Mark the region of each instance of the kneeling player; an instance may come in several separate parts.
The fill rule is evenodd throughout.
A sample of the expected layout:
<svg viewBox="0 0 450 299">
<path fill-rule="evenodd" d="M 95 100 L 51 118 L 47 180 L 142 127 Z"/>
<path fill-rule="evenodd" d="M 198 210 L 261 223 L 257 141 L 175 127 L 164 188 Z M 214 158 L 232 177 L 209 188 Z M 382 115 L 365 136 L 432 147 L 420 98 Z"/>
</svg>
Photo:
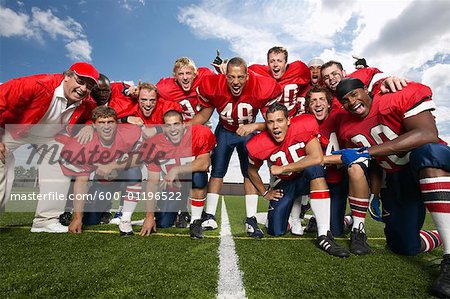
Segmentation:
<svg viewBox="0 0 450 299">
<path fill-rule="evenodd" d="M 317 219 L 318 229 L 318 236 L 317 243 L 319 248 L 334 256 L 343 257 L 349 257 L 349 252 L 335 242 L 330 231 L 330 198 L 328 188 L 324 177 L 325 173 L 322 166 L 323 156 L 321 147 L 317 138 L 319 126 L 312 115 L 302 115 L 289 119 L 286 106 L 278 104 L 272 104 L 267 111 L 266 116 L 267 131 L 254 136 L 247 144 L 249 155 L 249 176 L 252 182 L 263 197 L 270 201 L 268 215 L 268 233 L 277 236 L 282 235 L 286 232 L 290 213 L 294 200 L 301 195 L 310 195 L 311 201 L 311 207 Z M 258 171 L 264 160 L 270 161 L 271 165 L 270 171 L 274 175 L 279 177 L 279 182 L 266 191 Z"/>
<path fill-rule="evenodd" d="M 75 177 L 73 192 L 74 202 L 74 217 L 69 226 L 69 232 L 81 234 L 82 224 L 99 224 L 102 214 L 111 207 L 111 199 L 115 199 L 115 193 L 126 189 L 122 186 L 125 182 L 127 194 L 131 190 L 138 193 L 141 188 L 141 173 L 139 168 L 130 168 L 125 170 L 121 161 L 130 155 L 140 142 L 141 132 L 140 127 L 133 125 L 118 125 L 117 114 L 112 107 L 101 106 L 94 109 L 92 113 L 92 120 L 94 124 L 95 130 L 92 140 L 82 146 L 75 138 L 70 139 L 63 148 L 61 155 L 61 166 L 64 173 Z M 88 188 L 89 175 L 95 171 L 94 184 Z M 115 175 L 111 175 L 113 169 L 122 170 Z M 85 201 L 89 203 L 85 208 Z"/>
<path fill-rule="evenodd" d="M 148 165 L 148 179 L 146 191 L 147 197 L 158 192 L 180 192 L 182 197 L 190 192 L 191 210 L 191 218 L 190 233 L 192 238 L 202 238 L 201 216 L 206 195 L 207 174 L 210 164 L 210 153 L 215 145 L 215 138 L 210 129 L 202 125 L 184 126 L 182 113 L 173 109 L 164 114 L 164 133 L 159 134 L 148 140 L 143 144 L 141 153 L 143 161 Z M 148 235 L 158 227 L 170 227 L 174 224 L 177 214 L 179 205 L 166 205 L 160 212 L 148 211 L 140 234 L 143 236 Z M 186 191 L 186 186 L 193 188 Z M 160 185 L 160 177 L 163 179 Z"/>
</svg>

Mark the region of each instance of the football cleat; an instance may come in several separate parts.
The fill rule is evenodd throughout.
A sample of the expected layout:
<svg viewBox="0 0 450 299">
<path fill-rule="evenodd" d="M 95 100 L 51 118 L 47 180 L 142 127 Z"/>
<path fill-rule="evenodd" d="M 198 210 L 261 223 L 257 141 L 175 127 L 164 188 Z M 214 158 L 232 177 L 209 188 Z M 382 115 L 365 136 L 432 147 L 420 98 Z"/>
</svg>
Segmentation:
<svg viewBox="0 0 450 299">
<path fill-rule="evenodd" d="M 441 263 L 441 267 L 439 276 L 436 279 L 433 284 L 431 288 L 431 293 L 436 296 L 440 298 L 450 298 L 450 254 L 445 254 Z"/>
<path fill-rule="evenodd" d="M 69 212 L 65 212 L 59 216 L 59 222 L 64 226 L 69 226 L 72 218 L 72 214 Z"/>
<path fill-rule="evenodd" d="M 178 228 L 184 228 L 188 227 L 191 220 L 191 217 L 189 213 L 187 212 L 179 212 L 176 219 L 175 226 Z"/>
<path fill-rule="evenodd" d="M 206 213 L 202 213 L 202 226 L 203 230 L 214 230 L 218 228 L 218 226 L 214 215 Z"/>
<path fill-rule="evenodd" d="M 351 213 L 348 214 L 344 216 L 343 231 L 344 234 L 347 234 L 351 232 L 353 224 L 353 217 Z"/>
<path fill-rule="evenodd" d="M 195 219 L 190 225 L 190 235 L 191 239 L 202 239 L 203 237 L 203 232 L 202 223 L 201 219 Z"/>
<path fill-rule="evenodd" d="M 100 222 L 100 224 L 106 224 L 110 223 L 110 222 L 112 218 L 112 214 L 109 212 L 104 212 L 101 217 Z"/>
<path fill-rule="evenodd" d="M 289 222 L 290 226 L 290 230 L 292 235 L 300 236 L 304 234 L 303 228 L 301 224 L 301 220 L 297 218 L 298 219 L 293 219 L 291 218 Z"/>
<path fill-rule="evenodd" d="M 114 216 L 109 222 L 111 224 L 119 225 L 122 215 L 122 213 L 123 212 L 119 211 L 117 212 L 116 212 Z"/>
<path fill-rule="evenodd" d="M 38 227 L 32 226 L 31 230 L 29 230 L 33 233 L 38 233 L 42 232 L 51 233 L 67 233 L 68 231 L 68 226 L 65 226 L 58 222 L 57 222 L 47 225 L 48 226 Z"/>
<path fill-rule="evenodd" d="M 328 230 L 327 235 L 322 235 L 317 238 L 317 246 L 329 254 L 333 256 L 344 258 L 348 257 L 350 256 L 350 252 L 335 241 L 330 231 L 329 232 Z"/>
<path fill-rule="evenodd" d="M 300 219 L 303 219 L 307 211 L 309 211 L 311 208 L 309 201 L 306 205 L 303 205 L 301 206 Z"/>
<path fill-rule="evenodd" d="M 305 229 L 304 228 L 304 232 L 309 233 L 314 233 L 318 231 L 317 228 L 317 222 L 315 218 L 316 217 L 311 217 Z"/>
<path fill-rule="evenodd" d="M 367 242 L 367 237 L 364 231 L 364 225 L 361 221 L 358 228 L 353 229 L 350 236 L 350 252 L 356 255 L 365 255 L 370 253 L 371 249 Z"/>
<path fill-rule="evenodd" d="M 130 220 L 121 220 L 119 224 L 119 232 L 121 237 L 124 236 L 130 236 L 134 234 L 132 227 L 131 222 Z"/>
<path fill-rule="evenodd" d="M 383 222 L 382 215 L 381 201 L 379 197 L 374 195 L 375 194 L 371 194 L 369 201 L 369 205 L 368 209 L 371 216 L 374 220 L 381 222 Z"/>
<path fill-rule="evenodd" d="M 245 223 L 245 231 L 247 232 L 248 236 L 255 238 L 262 238 L 263 236 L 263 232 L 258 226 L 257 221 L 255 216 L 251 216 L 253 217 L 247 217 Z"/>
</svg>

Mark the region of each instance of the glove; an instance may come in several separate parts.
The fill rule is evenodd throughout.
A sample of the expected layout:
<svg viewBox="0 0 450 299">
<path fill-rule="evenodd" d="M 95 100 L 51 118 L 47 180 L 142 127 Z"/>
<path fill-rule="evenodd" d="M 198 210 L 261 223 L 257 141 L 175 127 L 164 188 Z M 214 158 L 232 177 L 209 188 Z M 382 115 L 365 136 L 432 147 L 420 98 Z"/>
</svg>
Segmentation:
<svg viewBox="0 0 450 299">
<path fill-rule="evenodd" d="M 353 55 L 352 56 L 353 58 L 357 60 L 354 63 L 356 69 L 358 69 L 368 67 L 368 66 L 366 62 L 365 58 L 361 58 L 357 56 Z"/>
<path fill-rule="evenodd" d="M 369 201 L 369 205 L 368 209 L 371 216 L 374 220 L 381 222 L 383 222 L 382 217 L 381 201 L 379 197 L 374 195 L 375 194 L 371 194 Z"/>
<path fill-rule="evenodd" d="M 217 65 L 221 65 L 223 62 L 222 57 L 221 59 L 219 50 L 216 50 L 217 55 L 212 63 Z M 219 67 L 215 66 L 214 67 L 218 73 L 221 73 L 221 71 Z"/>
<path fill-rule="evenodd" d="M 366 162 L 372 158 L 368 152 L 367 147 L 364 147 L 360 148 L 355 148 L 345 149 L 331 152 L 333 153 L 331 154 L 342 154 L 341 159 L 342 161 L 347 167 L 355 163 L 362 163 Z"/>
</svg>

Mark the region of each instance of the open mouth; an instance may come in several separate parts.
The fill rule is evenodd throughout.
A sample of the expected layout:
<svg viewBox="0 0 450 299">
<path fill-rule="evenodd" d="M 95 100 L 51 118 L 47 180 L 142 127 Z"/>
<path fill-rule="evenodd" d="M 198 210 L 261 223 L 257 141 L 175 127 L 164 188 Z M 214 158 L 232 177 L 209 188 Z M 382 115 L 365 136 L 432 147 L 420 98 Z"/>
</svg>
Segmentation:
<svg viewBox="0 0 450 299">
<path fill-rule="evenodd" d="M 363 114 L 365 112 L 364 105 L 361 103 L 359 103 L 357 104 L 352 107 L 350 107 L 350 111 L 353 113 L 358 114 Z"/>
<path fill-rule="evenodd" d="M 239 86 L 233 86 L 232 89 L 233 94 L 239 94 L 241 90 L 241 87 Z"/>
</svg>

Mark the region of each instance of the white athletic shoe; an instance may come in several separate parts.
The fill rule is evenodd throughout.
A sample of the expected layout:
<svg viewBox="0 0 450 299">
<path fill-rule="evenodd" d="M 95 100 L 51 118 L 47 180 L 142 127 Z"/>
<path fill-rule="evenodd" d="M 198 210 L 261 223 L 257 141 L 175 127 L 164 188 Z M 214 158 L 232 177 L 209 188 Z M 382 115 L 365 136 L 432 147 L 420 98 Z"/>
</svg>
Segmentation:
<svg viewBox="0 0 450 299">
<path fill-rule="evenodd" d="M 114 216 L 109 222 L 109 224 L 119 225 L 122 215 L 122 214 L 121 210 L 120 212 L 116 212 Z"/>
<path fill-rule="evenodd" d="M 214 230 L 218 228 L 218 225 L 215 219 L 215 216 L 211 214 L 205 213 L 203 213 L 202 216 L 202 226 L 203 230 Z"/>
<path fill-rule="evenodd" d="M 131 221 L 129 220 L 121 220 L 119 224 L 119 228 L 120 236 L 129 236 L 134 234 L 132 227 Z"/>
<path fill-rule="evenodd" d="M 33 233 L 45 232 L 48 233 L 67 233 L 68 231 L 68 226 L 65 226 L 60 223 L 61 222 L 56 222 L 54 223 L 53 223 L 43 227 L 35 227 L 33 226 L 30 231 Z"/>
<path fill-rule="evenodd" d="M 290 221 L 289 219 L 291 234 L 294 235 L 300 236 L 304 234 L 303 228 L 301 224 L 301 220 L 297 218 L 298 219 L 294 219 L 290 218 Z"/>
</svg>

